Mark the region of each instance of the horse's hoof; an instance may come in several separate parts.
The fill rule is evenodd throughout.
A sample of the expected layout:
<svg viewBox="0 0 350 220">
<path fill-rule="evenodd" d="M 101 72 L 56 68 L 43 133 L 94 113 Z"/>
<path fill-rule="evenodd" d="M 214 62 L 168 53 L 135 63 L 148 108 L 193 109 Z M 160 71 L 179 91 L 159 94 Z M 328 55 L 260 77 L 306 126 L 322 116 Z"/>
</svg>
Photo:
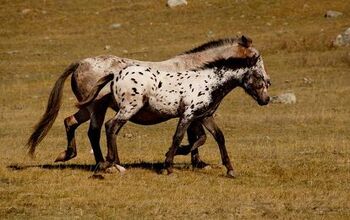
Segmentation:
<svg viewBox="0 0 350 220">
<path fill-rule="evenodd" d="M 211 170 L 213 168 L 211 166 L 207 164 L 207 165 L 202 168 L 202 169 L 207 170 Z"/>
<path fill-rule="evenodd" d="M 161 171 L 160 169 L 158 173 L 162 175 L 167 175 L 167 170 L 165 169 L 161 169 Z"/>
<path fill-rule="evenodd" d="M 202 161 L 194 161 L 196 162 L 192 162 L 192 164 L 193 168 L 204 169 L 211 168 L 210 165 Z"/>
<path fill-rule="evenodd" d="M 115 166 L 111 166 L 107 168 L 103 171 L 106 173 L 110 173 L 110 174 L 114 173 L 119 172 L 118 168 Z"/>
<path fill-rule="evenodd" d="M 62 152 L 57 156 L 57 157 L 54 162 L 64 162 L 69 160 L 72 159 L 77 156 L 77 154 L 73 152 L 68 153 L 68 151 L 66 150 Z"/>
<path fill-rule="evenodd" d="M 171 168 L 167 168 L 166 170 L 166 174 L 169 175 L 171 175 L 173 173 L 173 169 Z"/>
<path fill-rule="evenodd" d="M 124 168 L 124 167 L 117 164 L 113 165 L 118 169 L 118 171 L 122 174 L 126 172 L 126 168 Z"/>
<path fill-rule="evenodd" d="M 229 170 L 227 173 L 227 177 L 231 178 L 235 178 L 235 175 L 233 170 Z"/>
<path fill-rule="evenodd" d="M 103 180 L 104 178 L 104 176 L 100 174 L 94 174 L 88 178 L 90 179 L 94 179 Z"/>
<path fill-rule="evenodd" d="M 102 162 L 97 163 L 96 167 L 96 171 L 100 171 L 104 172 L 105 171 L 110 167 L 112 166 L 112 164 L 106 161 Z"/>
</svg>

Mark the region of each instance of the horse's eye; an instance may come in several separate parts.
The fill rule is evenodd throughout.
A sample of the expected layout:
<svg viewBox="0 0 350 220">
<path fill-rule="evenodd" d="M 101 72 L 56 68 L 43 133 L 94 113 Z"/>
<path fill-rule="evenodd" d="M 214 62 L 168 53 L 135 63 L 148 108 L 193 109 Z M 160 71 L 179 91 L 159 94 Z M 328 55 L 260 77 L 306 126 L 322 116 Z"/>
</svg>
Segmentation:
<svg viewBox="0 0 350 220">
<path fill-rule="evenodd" d="M 261 89 L 264 85 L 263 81 L 258 81 L 260 82 L 257 82 L 254 84 L 254 88 L 257 89 Z"/>
<path fill-rule="evenodd" d="M 268 81 L 266 82 L 268 86 L 271 86 L 271 81 L 270 80 L 266 80 Z"/>
</svg>

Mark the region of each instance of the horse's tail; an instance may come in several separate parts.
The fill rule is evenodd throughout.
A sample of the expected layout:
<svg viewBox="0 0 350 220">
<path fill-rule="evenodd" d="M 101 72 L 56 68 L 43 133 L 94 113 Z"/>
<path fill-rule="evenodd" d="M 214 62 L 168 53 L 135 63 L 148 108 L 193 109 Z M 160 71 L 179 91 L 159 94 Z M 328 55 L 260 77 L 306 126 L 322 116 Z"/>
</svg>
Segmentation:
<svg viewBox="0 0 350 220">
<path fill-rule="evenodd" d="M 63 73 L 57 80 L 50 94 L 47 104 L 46 111 L 42 116 L 39 122 L 35 125 L 34 130 L 28 140 L 26 145 L 29 149 L 29 155 L 33 156 L 36 147 L 43 139 L 45 137 L 52 126 L 58 114 L 59 110 L 61 106 L 61 102 L 63 91 L 64 84 L 67 77 L 73 73 L 78 67 L 80 63 L 72 63 Z"/>
<path fill-rule="evenodd" d="M 87 98 L 76 104 L 77 107 L 81 109 L 89 105 L 97 96 L 104 86 L 108 83 L 113 80 L 114 76 L 114 74 L 112 73 L 109 74 L 99 79 L 95 85 L 92 89 Z"/>
</svg>

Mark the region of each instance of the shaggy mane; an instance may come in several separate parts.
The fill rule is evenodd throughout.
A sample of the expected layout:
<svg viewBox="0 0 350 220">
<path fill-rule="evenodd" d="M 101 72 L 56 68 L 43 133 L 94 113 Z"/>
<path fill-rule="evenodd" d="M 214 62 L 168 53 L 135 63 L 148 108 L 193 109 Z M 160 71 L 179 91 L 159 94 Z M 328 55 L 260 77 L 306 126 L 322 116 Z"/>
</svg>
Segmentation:
<svg viewBox="0 0 350 220">
<path fill-rule="evenodd" d="M 226 59 L 224 58 L 223 58 L 213 61 L 207 63 L 202 66 L 201 69 L 211 69 L 215 68 L 220 69 L 227 69 L 236 70 L 242 68 L 249 68 L 254 66 L 257 62 L 260 57 L 260 55 L 258 56 L 243 58 L 235 58 L 231 57 Z"/>
<path fill-rule="evenodd" d="M 188 54 L 200 52 L 213 48 L 216 48 L 222 46 L 239 42 L 240 38 L 236 37 L 234 38 L 227 38 L 210 41 L 199 46 L 183 53 L 184 54 Z"/>
</svg>

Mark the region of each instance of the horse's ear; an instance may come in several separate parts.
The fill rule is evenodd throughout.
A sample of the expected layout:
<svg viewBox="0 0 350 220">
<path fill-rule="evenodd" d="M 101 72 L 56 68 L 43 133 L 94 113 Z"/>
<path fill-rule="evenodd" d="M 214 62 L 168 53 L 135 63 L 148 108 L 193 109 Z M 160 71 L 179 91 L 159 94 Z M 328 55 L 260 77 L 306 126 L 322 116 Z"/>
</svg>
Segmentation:
<svg viewBox="0 0 350 220">
<path fill-rule="evenodd" d="M 252 44 L 252 40 L 250 38 L 243 35 L 242 35 L 240 39 L 239 40 L 239 44 L 247 48 L 251 46 Z"/>
</svg>

